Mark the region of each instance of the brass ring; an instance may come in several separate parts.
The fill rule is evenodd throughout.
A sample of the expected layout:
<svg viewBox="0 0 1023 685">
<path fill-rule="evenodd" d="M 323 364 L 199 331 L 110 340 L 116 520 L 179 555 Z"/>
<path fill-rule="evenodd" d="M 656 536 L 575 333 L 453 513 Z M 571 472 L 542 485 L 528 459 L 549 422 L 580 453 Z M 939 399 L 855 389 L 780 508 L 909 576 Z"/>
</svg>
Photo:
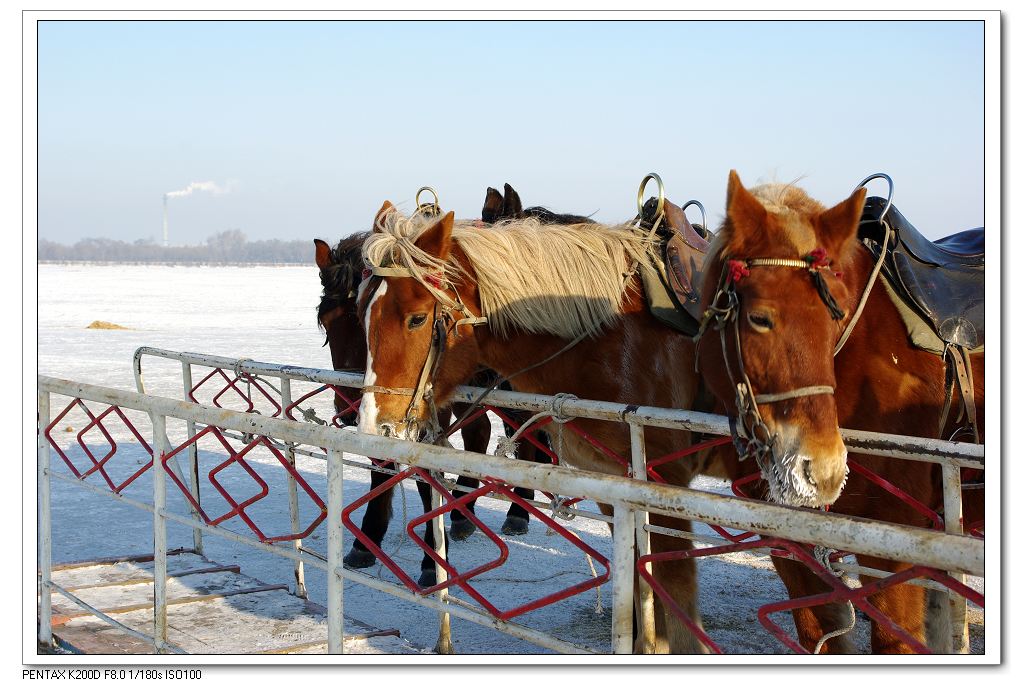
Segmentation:
<svg viewBox="0 0 1023 685">
<path fill-rule="evenodd" d="M 642 216 L 644 203 L 643 200 L 644 193 L 647 183 L 652 179 L 656 181 L 658 186 L 658 200 L 656 210 L 654 217 L 654 221 L 663 215 L 665 198 L 664 189 L 664 185 L 660 177 L 657 173 L 651 172 L 646 175 L 641 182 L 637 196 L 637 203 L 640 216 Z"/>
<path fill-rule="evenodd" d="M 432 213 L 440 214 L 439 196 L 434 188 L 427 186 L 423 186 L 416 192 L 415 200 L 417 207 L 417 211 L 425 214 Z M 420 197 L 424 191 L 428 191 L 433 195 L 434 199 L 433 203 L 425 205 L 420 202 Z"/>
</svg>

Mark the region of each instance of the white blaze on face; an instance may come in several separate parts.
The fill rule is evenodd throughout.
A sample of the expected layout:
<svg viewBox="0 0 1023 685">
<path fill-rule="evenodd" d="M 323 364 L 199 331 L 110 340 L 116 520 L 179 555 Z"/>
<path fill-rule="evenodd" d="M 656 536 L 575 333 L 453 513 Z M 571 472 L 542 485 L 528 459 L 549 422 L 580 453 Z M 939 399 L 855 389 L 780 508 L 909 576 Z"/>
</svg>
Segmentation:
<svg viewBox="0 0 1023 685">
<path fill-rule="evenodd" d="M 386 292 L 387 286 L 386 280 L 382 280 L 366 307 L 364 326 L 367 337 L 367 355 L 364 385 L 373 385 L 376 381 L 376 375 L 373 365 L 372 349 L 369 338 L 370 324 L 373 308 L 377 300 Z M 377 410 L 374 393 L 364 393 L 360 407 L 359 420 L 360 431 L 369 434 L 378 434 L 377 419 Z"/>
</svg>

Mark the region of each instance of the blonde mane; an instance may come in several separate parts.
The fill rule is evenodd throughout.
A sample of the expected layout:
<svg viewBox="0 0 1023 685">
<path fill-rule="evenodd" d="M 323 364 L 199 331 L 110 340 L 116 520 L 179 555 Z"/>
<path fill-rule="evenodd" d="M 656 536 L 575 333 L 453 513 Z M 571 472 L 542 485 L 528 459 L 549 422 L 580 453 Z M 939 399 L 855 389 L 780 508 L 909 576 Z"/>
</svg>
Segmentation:
<svg viewBox="0 0 1023 685">
<path fill-rule="evenodd" d="M 495 334 L 508 339 L 515 330 L 535 334 L 550 334 L 565 338 L 596 334 L 622 314 L 624 296 L 637 287 L 637 279 L 626 276 L 633 273 L 639 263 L 652 263 L 646 231 L 630 225 L 608 226 L 597 224 L 551 225 L 530 218 L 506 221 L 482 228 L 473 222 L 456 222 L 451 238 L 461 248 L 475 273 L 483 313 Z M 385 215 L 379 232 L 374 232 L 364 244 L 363 255 L 368 266 L 397 266 L 407 268 L 419 282 L 430 288 L 425 278 L 428 274 L 453 284 L 462 280 L 468 271 L 453 257 L 443 263 L 417 247 L 414 241 L 437 220 L 420 216 L 406 217 L 394 210 Z"/>
<path fill-rule="evenodd" d="M 822 212 L 826 209 L 823 204 L 812 198 L 801 188 L 791 183 L 770 183 L 754 187 L 748 190 L 764 207 L 769 212 L 781 214 L 791 212 L 799 214 L 814 214 Z"/>
<path fill-rule="evenodd" d="M 802 221 L 802 217 L 821 213 L 826 210 L 825 206 L 793 183 L 766 183 L 747 190 L 769 213 L 777 215 L 784 220 L 776 224 L 784 229 L 787 239 L 795 246 L 803 246 L 810 245 L 810 250 L 816 243 L 816 237 L 811 228 Z M 708 249 L 708 257 L 724 258 L 728 255 L 734 236 L 730 222 L 726 221 L 715 237 Z"/>
</svg>

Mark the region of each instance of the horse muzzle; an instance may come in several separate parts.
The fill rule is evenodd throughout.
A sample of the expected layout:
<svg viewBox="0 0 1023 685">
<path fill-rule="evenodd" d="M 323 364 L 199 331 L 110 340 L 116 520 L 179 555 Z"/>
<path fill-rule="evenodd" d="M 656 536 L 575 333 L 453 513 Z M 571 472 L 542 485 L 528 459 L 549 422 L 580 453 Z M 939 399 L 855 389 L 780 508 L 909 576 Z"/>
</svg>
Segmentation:
<svg viewBox="0 0 1023 685">
<path fill-rule="evenodd" d="M 772 499 L 782 504 L 815 508 L 833 504 L 842 492 L 848 475 L 847 450 L 840 438 L 825 442 L 806 439 L 790 426 L 781 425 L 771 449 L 759 460 L 762 474 L 769 486 Z"/>
</svg>

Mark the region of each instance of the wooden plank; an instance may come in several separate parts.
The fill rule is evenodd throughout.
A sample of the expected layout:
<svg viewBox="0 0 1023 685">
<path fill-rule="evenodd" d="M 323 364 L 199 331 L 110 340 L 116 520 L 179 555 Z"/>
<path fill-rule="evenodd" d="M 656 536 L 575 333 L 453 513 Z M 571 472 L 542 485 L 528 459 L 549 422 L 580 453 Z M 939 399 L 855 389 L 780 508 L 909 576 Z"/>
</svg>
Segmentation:
<svg viewBox="0 0 1023 685">
<path fill-rule="evenodd" d="M 52 570 L 56 571 L 86 567 L 91 566 L 110 565 L 123 562 L 152 562 L 154 557 L 152 553 L 147 554 L 96 558 L 91 560 L 52 565 Z M 167 551 L 168 555 L 191 554 L 195 554 L 195 550 L 190 548 L 177 548 Z"/>
<path fill-rule="evenodd" d="M 51 575 L 53 581 L 66 589 L 145 578 L 152 580 L 155 565 L 152 560 L 139 559 L 132 561 L 120 561 L 107 564 L 90 564 L 54 571 Z M 183 572 L 218 565 L 204 557 L 188 552 L 168 557 L 168 570 L 175 574 Z"/>
<path fill-rule="evenodd" d="M 287 585 L 268 585 L 263 584 L 251 587 L 244 587 L 228 591 L 207 593 L 177 597 L 168 600 L 168 606 L 200 602 L 259 592 L 290 589 Z M 150 601 L 125 605 L 106 607 L 96 606 L 96 609 L 106 614 L 121 614 L 145 609 L 152 610 L 154 604 Z M 66 623 L 68 619 L 92 615 L 76 606 L 77 611 L 62 610 L 62 623 Z"/>
<path fill-rule="evenodd" d="M 111 580 L 74 586 L 69 586 L 55 580 L 66 590 L 73 593 L 81 590 L 128 585 L 153 583 L 153 575 L 139 577 L 120 580 Z M 168 578 L 181 578 L 187 576 L 223 572 L 228 572 L 240 574 L 240 567 L 236 565 L 217 565 L 208 567 L 168 573 Z"/>
</svg>

